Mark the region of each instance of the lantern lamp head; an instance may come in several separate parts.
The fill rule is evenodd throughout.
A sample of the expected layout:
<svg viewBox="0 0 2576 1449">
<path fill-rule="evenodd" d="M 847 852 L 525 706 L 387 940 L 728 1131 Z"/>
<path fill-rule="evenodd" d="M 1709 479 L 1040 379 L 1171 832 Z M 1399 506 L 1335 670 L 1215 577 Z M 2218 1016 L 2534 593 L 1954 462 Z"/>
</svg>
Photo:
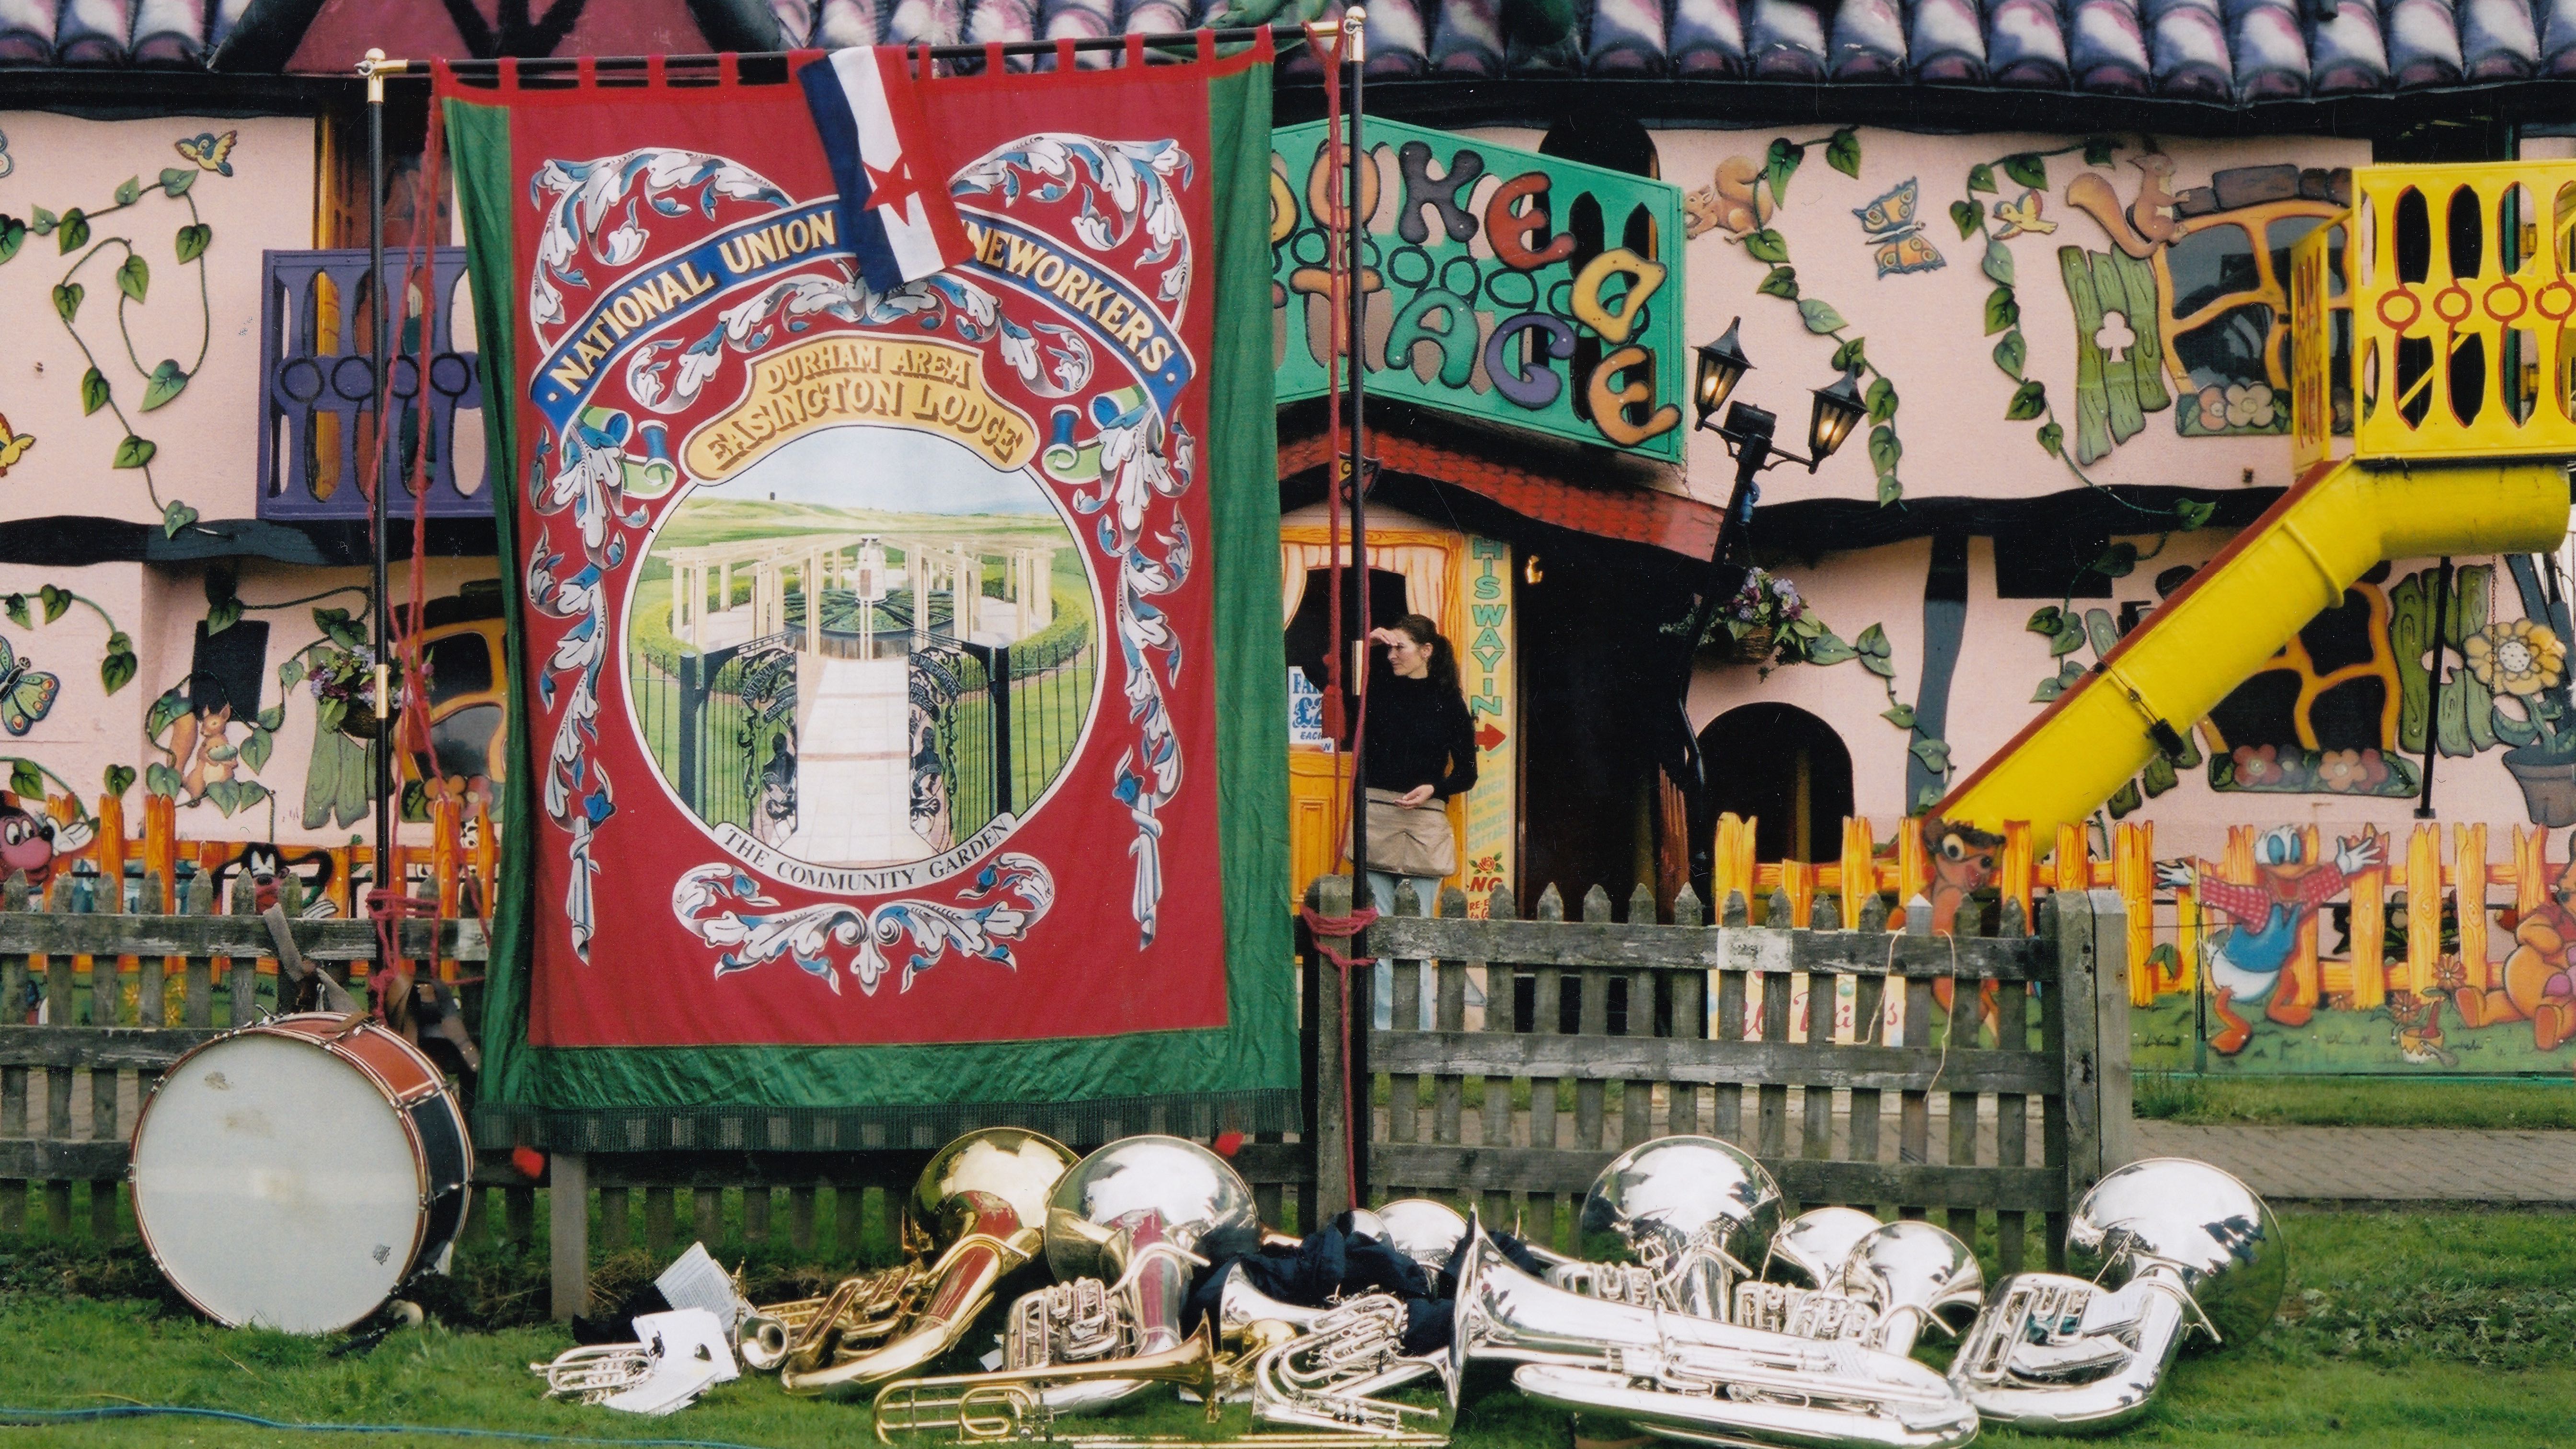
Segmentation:
<svg viewBox="0 0 2576 1449">
<path fill-rule="evenodd" d="M 1739 342 L 1740 317 L 1731 321 L 1727 330 L 1717 339 L 1698 348 L 1694 400 L 1698 421 L 1704 425 L 1716 414 L 1744 373 L 1752 367 Z"/>
<path fill-rule="evenodd" d="M 1818 464 L 1838 449 L 1868 411 L 1858 383 L 1859 368 L 1855 366 L 1846 371 L 1843 377 L 1828 387 L 1813 390 L 1814 399 L 1809 444 L 1809 456 Z"/>
</svg>

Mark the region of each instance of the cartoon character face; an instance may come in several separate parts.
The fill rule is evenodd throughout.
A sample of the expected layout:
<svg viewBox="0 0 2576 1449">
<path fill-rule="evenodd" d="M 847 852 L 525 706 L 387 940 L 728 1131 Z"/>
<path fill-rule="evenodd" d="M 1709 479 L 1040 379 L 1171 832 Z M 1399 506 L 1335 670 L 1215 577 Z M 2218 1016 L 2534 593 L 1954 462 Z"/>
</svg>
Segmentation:
<svg viewBox="0 0 2576 1449">
<path fill-rule="evenodd" d="M 2306 860 L 2305 833 L 2296 827 L 2282 826 L 2267 832 L 2257 843 L 2255 850 L 2256 862 L 2268 876 L 2280 881 L 2295 881 L 2316 869 L 2322 862 Z"/>
<path fill-rule="evenodd" d="M 55 855 L 55 832 L 51 821 L 28 811 L 14 794 L 0 791 L 0 880 L 12 872 L 24 872 L 30 888 L 40 890 L 49 882 Z"/>
<path fill-rule="evenodd" d="M 1979 889 L 1991 880 L 2004 837 L 1966 825 L 1935 820 L 1926 822 L 1924 833 L 1930 866 L 1938 883 L 1964 892 Z"/>
</svg>

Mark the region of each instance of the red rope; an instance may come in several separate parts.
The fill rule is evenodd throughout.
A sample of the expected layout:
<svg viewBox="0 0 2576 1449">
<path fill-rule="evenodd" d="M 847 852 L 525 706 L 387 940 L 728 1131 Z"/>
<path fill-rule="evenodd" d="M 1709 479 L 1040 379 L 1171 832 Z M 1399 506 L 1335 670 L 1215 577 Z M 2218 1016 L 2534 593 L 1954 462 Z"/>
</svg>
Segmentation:
<svg viewBox="0 0 2576 1449">
<path fill-rule="evenodd" d="M 1380 916 L 1372 905 L 1354 903 L 1350 916 L 1326 917 L 1310 907 L 1300 907 L 1300 916 L 1313 934 L 1316 950 L 1337 968 L 1338 981 L 1341 1095 L 1344 1114 L 1345 1180 L 1357 1206 L 1360 1178 L 1357 1170 L 1356 1133 L 1352 1128 L 1356 1108 L 1351 1055 L 1351 972 L 1374 964 L 1374 956 L 1347 956 L 1325 944 L 1326 938 L 1355 938 Z"/>
</svg>

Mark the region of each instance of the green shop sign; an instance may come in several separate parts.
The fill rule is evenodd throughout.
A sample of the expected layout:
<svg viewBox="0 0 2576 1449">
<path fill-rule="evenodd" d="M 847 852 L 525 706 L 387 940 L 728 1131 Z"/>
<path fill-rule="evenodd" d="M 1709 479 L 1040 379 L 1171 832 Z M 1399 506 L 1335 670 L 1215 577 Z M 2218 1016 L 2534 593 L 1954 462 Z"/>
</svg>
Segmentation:
<svg viewBox="0 0 2576 1449">
<path fill-rule="evenodd" d="M 1392 121 L 1370 120 L 1365 133 L 1375 165 L 1363 169 L 1360 204 L 1368 219 L 1362 258 L 1370 310 L 1362 352 L 1371 391 L 1486 420 L 1677 462 L 1682 458 L 1686 349 L 1682 340 L 1681 191 L 1669 184 Z M 1333 191 L 1322 122 L 1274 130 L 1272 217 L 1277 398 L 1284 402 L 1324 395 L 1331 342 L 1326 209 Z"/>
</svg>

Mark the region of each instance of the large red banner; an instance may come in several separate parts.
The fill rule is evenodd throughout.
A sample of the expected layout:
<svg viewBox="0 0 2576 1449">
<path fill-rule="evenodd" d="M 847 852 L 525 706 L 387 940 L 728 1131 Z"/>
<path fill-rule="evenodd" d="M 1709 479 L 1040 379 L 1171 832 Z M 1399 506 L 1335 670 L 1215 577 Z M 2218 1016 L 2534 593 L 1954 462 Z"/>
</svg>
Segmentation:
<svg viewBox="0 0 2576 1449">
<path fill-rule="evenodd" d="M 838 233 L 830 173 L 796 85 L 511 89 L 522 483 L 517 517 L 538 827 L 529 1041 L 536 1046 L 931 1043 L 1059 1038 L 1222 1025 L 1226 1017 L 1208 574 L 1192 557 L 1210 534 L 1201 461 L 1212 287 L 1205 55 L 1195 64 L 932 80 L 920 89 L 936 154 L 975 254 L 964 266 L 886 294 L 868 291 Z M 899 178 L 871 201 L 901 202 Z"/>
</svg>

